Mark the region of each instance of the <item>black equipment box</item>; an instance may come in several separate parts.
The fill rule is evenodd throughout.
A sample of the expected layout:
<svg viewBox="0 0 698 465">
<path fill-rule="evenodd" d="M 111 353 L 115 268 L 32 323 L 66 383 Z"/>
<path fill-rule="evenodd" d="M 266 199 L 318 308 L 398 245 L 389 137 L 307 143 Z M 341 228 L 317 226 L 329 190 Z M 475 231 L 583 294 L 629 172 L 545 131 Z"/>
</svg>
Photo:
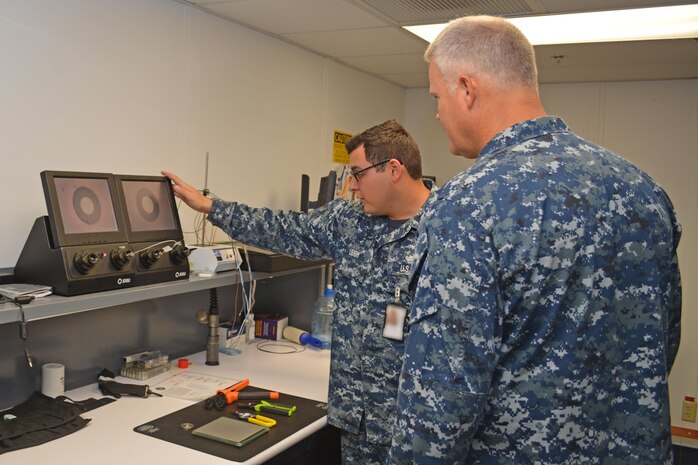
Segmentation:
<svg viewBox="0 0 698 465">
<path fill-rule="evenodd" d="M 170 180 L 161 176 L 114 175 L 109 173 L 90 173 L 66 171 L 42 171 L 41 178 L 49 215 L 37 218 L 26 241 L 14 270 L 14 282 L 50 286 L 55 294 L 69 296 L 177 280 L 187 280 L 189 276 L 188 249 L 185 245 Z"/>
<path fill-rule="evenodd" d="M 241 251 L 243 262 L 240 269 L 247 270 L 252 269 L 253 272 L 257 271 L 270 273 L 299 268 L 319 264 L 331 263 L 331 260 L 304 260 L 295 258 L 290 256 L 261 249 L 248 247 L 247 254 L 249 257 L 250 266 L 248 266 L 247 257 L 244 252 Z"/>
</svg>

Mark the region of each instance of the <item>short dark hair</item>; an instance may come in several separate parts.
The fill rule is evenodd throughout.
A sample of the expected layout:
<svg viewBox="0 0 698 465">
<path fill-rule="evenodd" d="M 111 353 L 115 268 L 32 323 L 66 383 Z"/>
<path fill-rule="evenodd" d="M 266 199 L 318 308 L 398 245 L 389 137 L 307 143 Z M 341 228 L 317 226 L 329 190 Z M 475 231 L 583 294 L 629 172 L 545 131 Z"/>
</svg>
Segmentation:
<svg viewBox="0 0 698 465">
<path fill-rule="evenodd" d="M 345 144 L 346 149 L 349 154 L 363 144 L 367 160 L 370 164 L 393 158 L 397 160 L 402 164 L 413 179 L 422 179 L 421 155 L 417 143 L 401 124 L 392 119 L 370 128 L 350 138 Z M 384 169 L 385 165 L 375 168 L 380 171 Z"/>
</svg>

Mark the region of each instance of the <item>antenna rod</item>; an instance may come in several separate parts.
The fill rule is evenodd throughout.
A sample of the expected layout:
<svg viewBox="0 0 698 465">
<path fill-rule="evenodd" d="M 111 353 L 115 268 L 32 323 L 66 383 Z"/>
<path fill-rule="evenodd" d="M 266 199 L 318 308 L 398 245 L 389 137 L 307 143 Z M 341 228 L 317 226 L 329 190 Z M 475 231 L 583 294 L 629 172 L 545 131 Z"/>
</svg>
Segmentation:
<svg viewBox="0 0 698 465">
<path fill-rule="evenodd" d="M 208 185 L 209 163 L 209 153 L 207 150 L 205 160 L 205 176 L 204 187 L 202 192 L 205 197 L 209 195 Z M 206 246 L 206 220 L 205 216 L 203 220 L 202 233 L 201 246 Z"/>
<path fill-rule="evenodd" d="M 209 163 L 209 152 L 206 152 L 205 163 L 205 173 L 204 190 L 203 188 L 204 195 L 208 195 L 208 183 Z"/>
</svg>

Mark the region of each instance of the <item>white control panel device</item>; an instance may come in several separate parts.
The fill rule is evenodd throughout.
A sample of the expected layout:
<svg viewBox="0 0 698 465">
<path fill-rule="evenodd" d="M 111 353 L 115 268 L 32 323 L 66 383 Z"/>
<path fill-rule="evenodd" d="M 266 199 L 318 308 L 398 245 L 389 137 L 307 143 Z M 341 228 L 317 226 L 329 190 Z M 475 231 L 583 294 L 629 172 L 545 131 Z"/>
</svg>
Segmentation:
<svg viewBox="0 0 698 465">
<path fill-rule="evenodd" d="M 238 249 L 230 245 L 218 245 L 214 246 L 190 246 L 191 252 L 188 258 L 190 266 L 192 272 L 201 273 L 214 273 L 218 272 L 238 269 L 242 263 L 242 259 Z"/>
</svg>

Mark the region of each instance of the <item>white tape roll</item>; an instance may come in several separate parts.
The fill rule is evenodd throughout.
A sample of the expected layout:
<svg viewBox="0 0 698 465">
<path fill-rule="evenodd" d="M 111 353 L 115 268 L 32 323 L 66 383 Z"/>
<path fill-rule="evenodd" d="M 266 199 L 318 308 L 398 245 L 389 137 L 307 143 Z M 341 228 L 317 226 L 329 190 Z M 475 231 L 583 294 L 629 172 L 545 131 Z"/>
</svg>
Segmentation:
<svg viewBox="0 0 698 465">
<path fill-rule="evenodd" d="M 56 397 L 64 394 L 65 390 L 65 386 L 64 382 L 65 378 L 65 367 L 63 364 L 55 363 L 47 363 L 42 366 L 41 391 L 44 395 L 51 397 Z"/>
</svg>

